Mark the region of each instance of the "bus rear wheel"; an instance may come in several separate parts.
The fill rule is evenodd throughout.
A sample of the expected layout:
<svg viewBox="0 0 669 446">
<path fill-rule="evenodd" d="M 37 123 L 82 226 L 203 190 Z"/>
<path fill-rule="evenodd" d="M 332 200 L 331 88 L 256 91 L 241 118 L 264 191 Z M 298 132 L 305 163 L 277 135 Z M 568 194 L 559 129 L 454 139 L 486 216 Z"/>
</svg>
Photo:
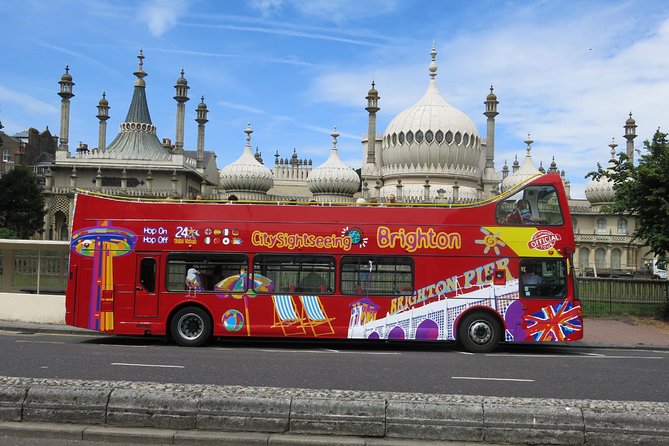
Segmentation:
<svg viewBox="0 0 669 446">
<path fill-rule="evenodd" d="M 202 309 L 197 307 L 185 307 L 176 312 L 172 318 L 170 328 L 172 336 L 176 343 L 182 346 L 198 347 L 204 344 L 210 339 L 212 331 L 212 324 L 211 319 L 208 313 Z"/>
<path fill-rule="evenodd" d="M 474 353 L 487 353 L 493 351 L 497 346 L 501 339 L 502 328 L 494 316 L 483 312 L 476 312 L 465 316 L 460 322 L 458 328 L 458 340 L 467 351 Z"/>
</svg>

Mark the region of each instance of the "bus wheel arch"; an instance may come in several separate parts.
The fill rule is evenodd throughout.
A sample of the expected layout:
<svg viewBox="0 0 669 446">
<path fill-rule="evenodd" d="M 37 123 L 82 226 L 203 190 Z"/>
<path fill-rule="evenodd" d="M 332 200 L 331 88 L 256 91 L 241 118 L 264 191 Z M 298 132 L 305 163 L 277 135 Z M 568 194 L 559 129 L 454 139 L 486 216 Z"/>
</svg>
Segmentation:
<svg viewBox="0 0 669 446">
<path fill-rule="evenodd" d="M 461 345 L 468 351 L 474 353 L 487 353 L 493 351 L 503 339 L 504 329 L 504 324 L 498 314 L 492 311 L 481 308 L 469 310 L 458 318 L 457 327 L 457 341 Z"/>
<path fill-rule="evenodd" d="M 193 347 L 202 346 L 210 340 L 213 334 L 213 319 L 209 311 L 202 306 L 190 302 L 174 309 L 169 318 L 169 333 L 172 339 L 180 346 L 188 346 Z"/>
</svg>

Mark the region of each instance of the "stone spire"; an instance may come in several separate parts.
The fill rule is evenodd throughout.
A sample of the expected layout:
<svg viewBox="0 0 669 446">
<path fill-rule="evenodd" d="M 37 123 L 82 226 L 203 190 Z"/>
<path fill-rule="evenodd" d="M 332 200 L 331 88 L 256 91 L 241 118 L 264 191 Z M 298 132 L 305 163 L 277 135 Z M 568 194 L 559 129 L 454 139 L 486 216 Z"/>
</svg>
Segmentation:
<svg viewBox="0 0 669 446">
<path fill-rule="evenodd" d="M 376 89 L 374 81 L 372 81 L 371 87 L 366 97 L 368 104 L 365 110 L 369 113 L 368 124 L 368 137 L 367 154 L 366 163 L 376 164 L 376 150 L 375 146 L 376 140 L 376 114 L 380 109 L 378 106 L 378 101 L 380 98 Z"/>
<path fill-rule="evenodd" d="M 70 107 L 70 99 L 75 96 L 73 93 L 73 86 L 75 85 L 69 72 L 69 66 L 65 66 L 65 73 L 61 76 L 61 80 L 59 82 L 60 86 L 60 90 L 58 94 L 61 98 L 61 112 L 60 133 L 60 137 L 58 151 L 63 153 L 66 158 L 68 151 Z"/>
<path fill-rule="evenodd" d="M 185 104 L 189 99 L 188 94 L 189 86 L 187 85 L 187 81 L 184 77 L 184 71 L 182 67 L 181 73 L 181 77 L 177 79 L 175 87 L 176 91 L 174 98 L 177 103 L 176 126 L 176 130 L 175 153 L 179 154 L 183 154 L 184 138 L 185 114 Z"/>
<path fill-rule="evenodd" d="M 132 98 L 126 118 L 121 124 L 119 133 L 106 149 L 106 153 L 112 158 L 121 159 L 165 160 L 170 158 L 169 150 L 162 146 L 156 135 L 156 129 L 151 120 L 146 95 L 146 83 L 144 79 L 147 75 L 143 68 L 143 53 L 140 49 L 138 70 L 133 73 L 137 78 L 134 83 L 134 89 Z"/>
<path fill-rule="evenodd" d="M 205 129 L 205 125 L 208 121 L 207 116 L 208 110 L 206 105 L 204 102 L 204 96 L 202 96 L 201 101 L 198 105 L 196 110 L 197 116 L 195 120 L 198 124 L 197 149 L 197 153 L 196 166 L 199 170 L 204 167 L 204 161 L 203 163 L 204 153 Z"/>
<path fill-rule="evenodd" d="M 632 164 L 634 160 L 634 140 L 637 136 L 636 131 L 637 126 L 634 119 L 632 117 L 632 113 L 630 110 L 629 117 L 624 126 L 624 137 L 627 141 L 626 145 L 626 149 L 627 157 Z"/>
<path fill-rule="evenodd" d="M 106 121 L 110 118 L 109 113 L 110 107 L 106 98 L 105 92 L 104 91 L 97 107 L 98 111 L 97 117 L 99 120 L 99 132 L 98 149 L 100 152 L 105 150 L 106 146 Z"/>
<path fill-rule="evenodd" d="M 490 93 L 488 94 L 484 103 L 486 107 L 486 111 L 483 113 L 487 118 L 486 151 L 486 158 L 483 177 L 484 187 L 484 191 L 489 194 L 492 193 L 492 190 L 498 181 L 494 165 L 495 128 L 495 118 L 498 114 L 497 109 L 498 102 L 497 97 L 494 93 L 494 89 L 492 85 L 490 87 Z"/>
</svg>

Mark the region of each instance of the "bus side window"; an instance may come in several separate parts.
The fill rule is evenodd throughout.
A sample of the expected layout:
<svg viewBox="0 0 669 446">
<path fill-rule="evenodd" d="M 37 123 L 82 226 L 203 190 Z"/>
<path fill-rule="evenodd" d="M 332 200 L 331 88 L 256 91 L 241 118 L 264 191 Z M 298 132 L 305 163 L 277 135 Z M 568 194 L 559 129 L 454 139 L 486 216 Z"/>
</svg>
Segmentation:
<svg viewBox="0 0 669 446">
<path fill-rule="evenodd" d="M 520 292 L 523 297 L 532 298 L 565 298 L 567 291 L 567 272 L 565 259 L 538 259 L 522 259 L 520 262 Z"/>
</svg>

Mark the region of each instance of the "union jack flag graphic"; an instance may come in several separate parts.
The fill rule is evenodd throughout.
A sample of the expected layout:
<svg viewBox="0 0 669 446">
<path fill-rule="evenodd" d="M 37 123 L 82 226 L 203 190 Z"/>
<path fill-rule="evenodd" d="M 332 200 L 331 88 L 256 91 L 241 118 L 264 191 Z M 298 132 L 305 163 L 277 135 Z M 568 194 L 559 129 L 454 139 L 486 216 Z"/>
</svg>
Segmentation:
<svg viewBox="0 0 669 446">
<path fill-rule="evenodd" d="M 557 305 L 545 307 L 538 312 L 523 317 L 527 323 L 527 333 L 534 338 L 535 341 L 564 341 L 568 335 L 574 332 L 582 330 L 582 323 L 580 317 L 580 306 L 574 306 L 572 302 L 565 301 Z"/>
</svg>

